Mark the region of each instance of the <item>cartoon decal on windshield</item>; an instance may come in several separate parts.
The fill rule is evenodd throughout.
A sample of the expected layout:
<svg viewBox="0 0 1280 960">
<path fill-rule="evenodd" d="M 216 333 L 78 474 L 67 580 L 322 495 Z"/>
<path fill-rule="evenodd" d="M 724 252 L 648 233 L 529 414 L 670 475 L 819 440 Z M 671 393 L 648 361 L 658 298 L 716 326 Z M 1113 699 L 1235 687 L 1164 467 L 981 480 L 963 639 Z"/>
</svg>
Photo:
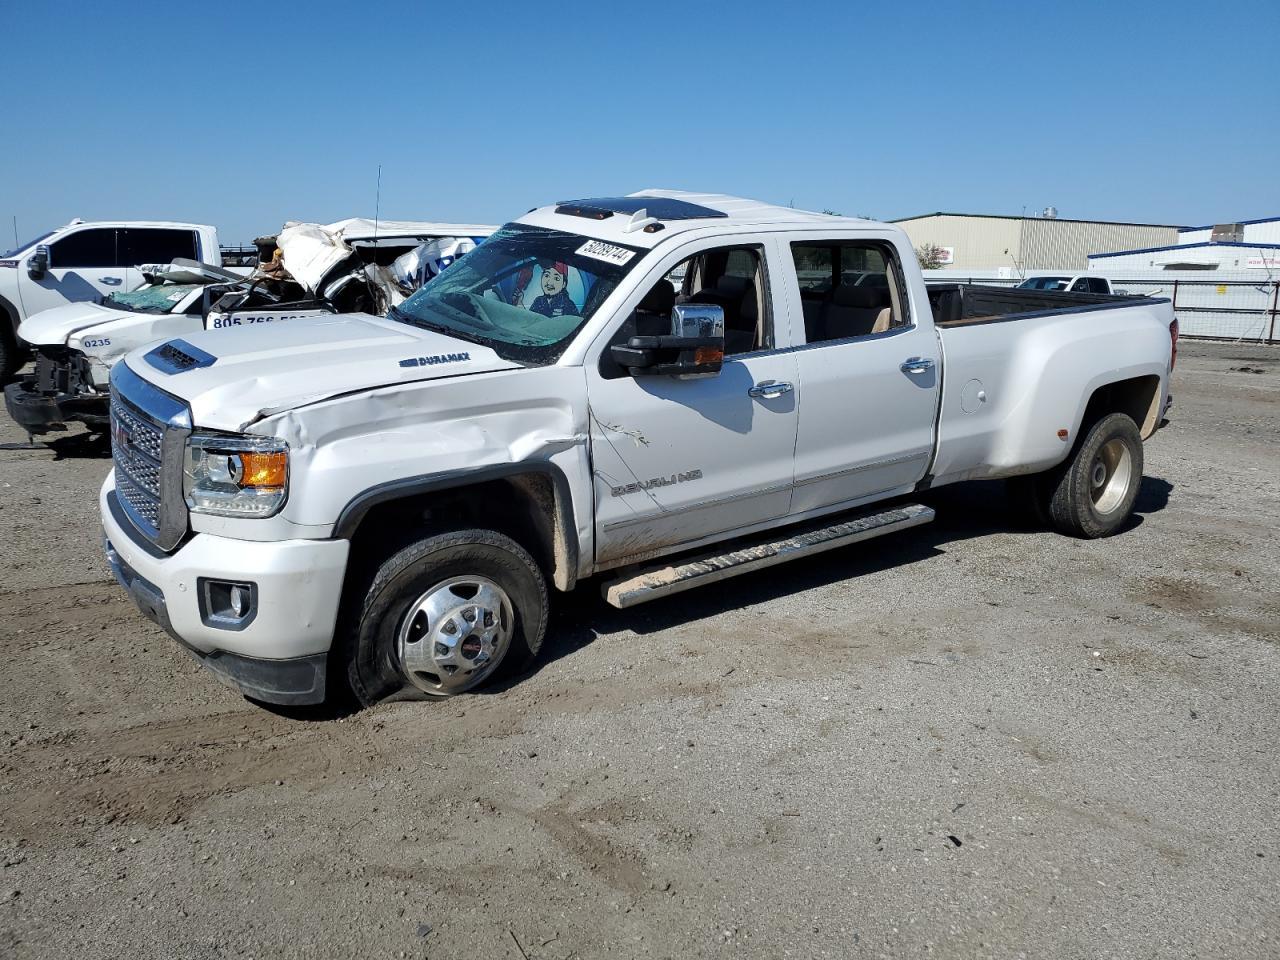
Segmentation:
<svg viewBox="0 0 1280 960">
<path fill-rule="evenodd" d="M 541 287 L 543 293 L 534 300 L 530 308 L 534 312 L 550 317 L 569 315 L 580 316 L 580 310 L 566 292 L 570 269 L 563 261 L 542 266 Z"/>
<path fill-rule="evenodd" d="M 504 295 L 507 302 L 547 317 L 580 316 L 589 294 L 597 279 L 594 275 L 560 261 L 540 261 L 525 266 L 508 279 L 498 284 L 498 294 Z M 532 289 L 542 291 L 529 303 L 525 302 Z"/>
</svg>

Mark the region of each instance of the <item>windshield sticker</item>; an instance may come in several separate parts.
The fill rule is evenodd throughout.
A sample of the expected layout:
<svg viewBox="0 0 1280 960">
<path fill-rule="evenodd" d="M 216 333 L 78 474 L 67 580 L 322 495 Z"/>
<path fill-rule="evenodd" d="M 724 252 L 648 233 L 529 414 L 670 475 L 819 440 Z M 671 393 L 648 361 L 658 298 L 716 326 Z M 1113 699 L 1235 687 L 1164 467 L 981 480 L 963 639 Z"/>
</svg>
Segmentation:
<svg viewBox="0 0 1280 960">
<path fill-rule="evenodd" d="M 617 265 L 623 265 L 629 262 L 634 256 L 634 251 L 597 240 L 590 240 L 577 249 L 576 254 L 608 262 Z"/>
<path fill-rule="evenodd" d="M 541 295 L 537 296 L 529 308 L 533 312 L 549 317 L 568 315 L 580 316 L 580 309 L 566 291 L 569 281 L 569 267 L 562 262 L 557 261 L 543 266 L 540 281 Z"/>
<path fill-rule="evenodd" d="M 411 368 L 466 361 L 470 359 L 468 352 L 416 357 L 399 361 L 399 366 L 403 368 Z"/>
</svg>

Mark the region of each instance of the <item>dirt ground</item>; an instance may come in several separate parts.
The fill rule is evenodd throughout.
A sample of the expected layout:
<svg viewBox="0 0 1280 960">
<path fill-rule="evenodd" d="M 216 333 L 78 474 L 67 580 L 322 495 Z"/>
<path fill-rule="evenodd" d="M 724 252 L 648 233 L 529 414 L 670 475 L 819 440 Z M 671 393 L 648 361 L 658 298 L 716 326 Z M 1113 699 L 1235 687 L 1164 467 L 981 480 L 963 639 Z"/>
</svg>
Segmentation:
<svg viewBox="0 0 1280 960">
<path fill-rule="evenodd" d="M 441 704 L 391 704 L 337 720 L 297 719 L 266 712 L 219 685 L 125 599 L 101 561 L 95 493 L 110 463 L 77 436 L 32 451 L 7 419 L 0 433 L 0 955 L 7 957 L 406 957 L 556 960 L 572 957 L 1280 957 L 1280 485 L 1280 353 L 1256 347 L 1184 344 L 1175 380 L 1174 424 L 1148 444 L 1146 475 L 1133 527 L 1114 539 L 1085 543 L 1012 525 L 998 483 L 935 491 L 933 525 L 623 612 L 606 607 L 590 585 L 556 605 L 548 653 L 534 673 L 499 689 Z"/>
</svg>

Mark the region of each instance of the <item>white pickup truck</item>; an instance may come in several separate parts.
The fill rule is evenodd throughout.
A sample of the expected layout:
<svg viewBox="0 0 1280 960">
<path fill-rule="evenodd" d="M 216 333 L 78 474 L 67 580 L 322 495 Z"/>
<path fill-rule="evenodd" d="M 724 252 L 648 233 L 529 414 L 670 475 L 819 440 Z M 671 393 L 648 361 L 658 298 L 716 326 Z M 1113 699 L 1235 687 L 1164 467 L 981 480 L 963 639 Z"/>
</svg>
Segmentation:
<svg viewBox="0 0 1280 960">
<path fill-rule="evenodd" d="M 1103 294 L 1121 293 L 1113 289 L 1108 277 L 1091 274 L 1074 275 L 1064 274 L 1037 274 L 1026 277 L 1016 286 L 1020 289 L 1079 292 Z"/>
<path fill-rule="evenodd" d="M 487 225 L 351 219 L 328 225 L 288 224 L 278 237 L 263 238 L 268 251 L 278 241 L 284 280 L 275 280 L 245 268 L 222 268 L 181 258 L 145 268 L 146 284 L 128 292 L 110 294 L 100 302 L 82 302 L 55 307 L 28 318 L 19 326 L 18 337 L 35 352 L 34 371 L 4 386 L 5 406 L 11 418 L 33 436 L 64 430 L 69 422 L 81 422 L 96 430 L 107 426 L 109 369 L 133 348 L 207 329 L 261 328 L 263 324 L 365 310 L 383 312 L 417 286 L 421 274 L 435 274 L 454 257 L 430 258 L 431 251 L 455 252 L 472 248 L 495 228 Z M 413 267 L 413 277 L 395 269 L 405 260 Z"/>
<path fill-rule="evenodd" d="M 31 315 L 69 303 L 98 300 L 112 292 L 130 291 L 142 283 L 141 264 L 168 263 L 178 257 L 221 264 L 221 255 L 216 229 L 209 225 L 153 221 L 86 222 L 77 220 L 0 254 L 0 383 L 8 379 L 22 364 L 25 353 L 17 334 L 18 326 Z"/>
<path fill-rule="evenodd" d="M 926 522 L 934 513 L 910 497 L 919 490 L 974 478 L 1014 477 L 1059 531 L 1090 538 L 1112 534 L 1128 520 L 1142 478 L 1143 442 L 1163 422 L 1176 335 L 1168 301 L 1020 291 L 1002 308 L 1002 290 L 969 286 L 926 288 L 908 237 L 894 226 L 775 207 L 723 196 L 652 191 L 537 208 L 499 231 L 384 317 L 348 315 L 250 332 L 203 333 L 131 354 L 112 371 L 113 471 L 100 491 L 108 563 L 139 607 L 224 680 L 254 700 L 308 704 L 349 690 L 364 705 L 392 696 L 442 697 L 471 690 L 501 670 L 519 669 L 538 653 L 547 626 L 548 584 L 561 592 L 601 573 L 607 601 L 625 607 L 732 575 Z"/>
</svg>

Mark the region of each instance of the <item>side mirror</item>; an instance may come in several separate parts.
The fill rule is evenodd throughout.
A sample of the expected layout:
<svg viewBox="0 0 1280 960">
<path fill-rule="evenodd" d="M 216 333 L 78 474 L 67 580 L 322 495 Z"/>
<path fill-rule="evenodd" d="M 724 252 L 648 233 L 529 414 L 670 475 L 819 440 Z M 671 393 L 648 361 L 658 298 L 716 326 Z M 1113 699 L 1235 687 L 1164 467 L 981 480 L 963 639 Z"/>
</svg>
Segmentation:
<svg viewBox="0 0 1280 960">
<path fill-rule="evenodd" d="M 28 260 L 27 269 L 29 277 L 34 280 L 39 280 L 48 272 L 50 257 L 49 246 L 42 244 L 36 247 L 35 251 Z"/>
<path fill-rule="evenodd" d="M 676 376 L 680 377 L 713 376 L 719 373 L 723 362 L 725 341 L 723 309 L 719 306 L 703 304 L 676 304 L 671 313 L 671 331 L 669 335 L 631 337 L 626 344 L 616 344 L 610 348 L 613 359 L 633 376 Z"/>
</svg>

